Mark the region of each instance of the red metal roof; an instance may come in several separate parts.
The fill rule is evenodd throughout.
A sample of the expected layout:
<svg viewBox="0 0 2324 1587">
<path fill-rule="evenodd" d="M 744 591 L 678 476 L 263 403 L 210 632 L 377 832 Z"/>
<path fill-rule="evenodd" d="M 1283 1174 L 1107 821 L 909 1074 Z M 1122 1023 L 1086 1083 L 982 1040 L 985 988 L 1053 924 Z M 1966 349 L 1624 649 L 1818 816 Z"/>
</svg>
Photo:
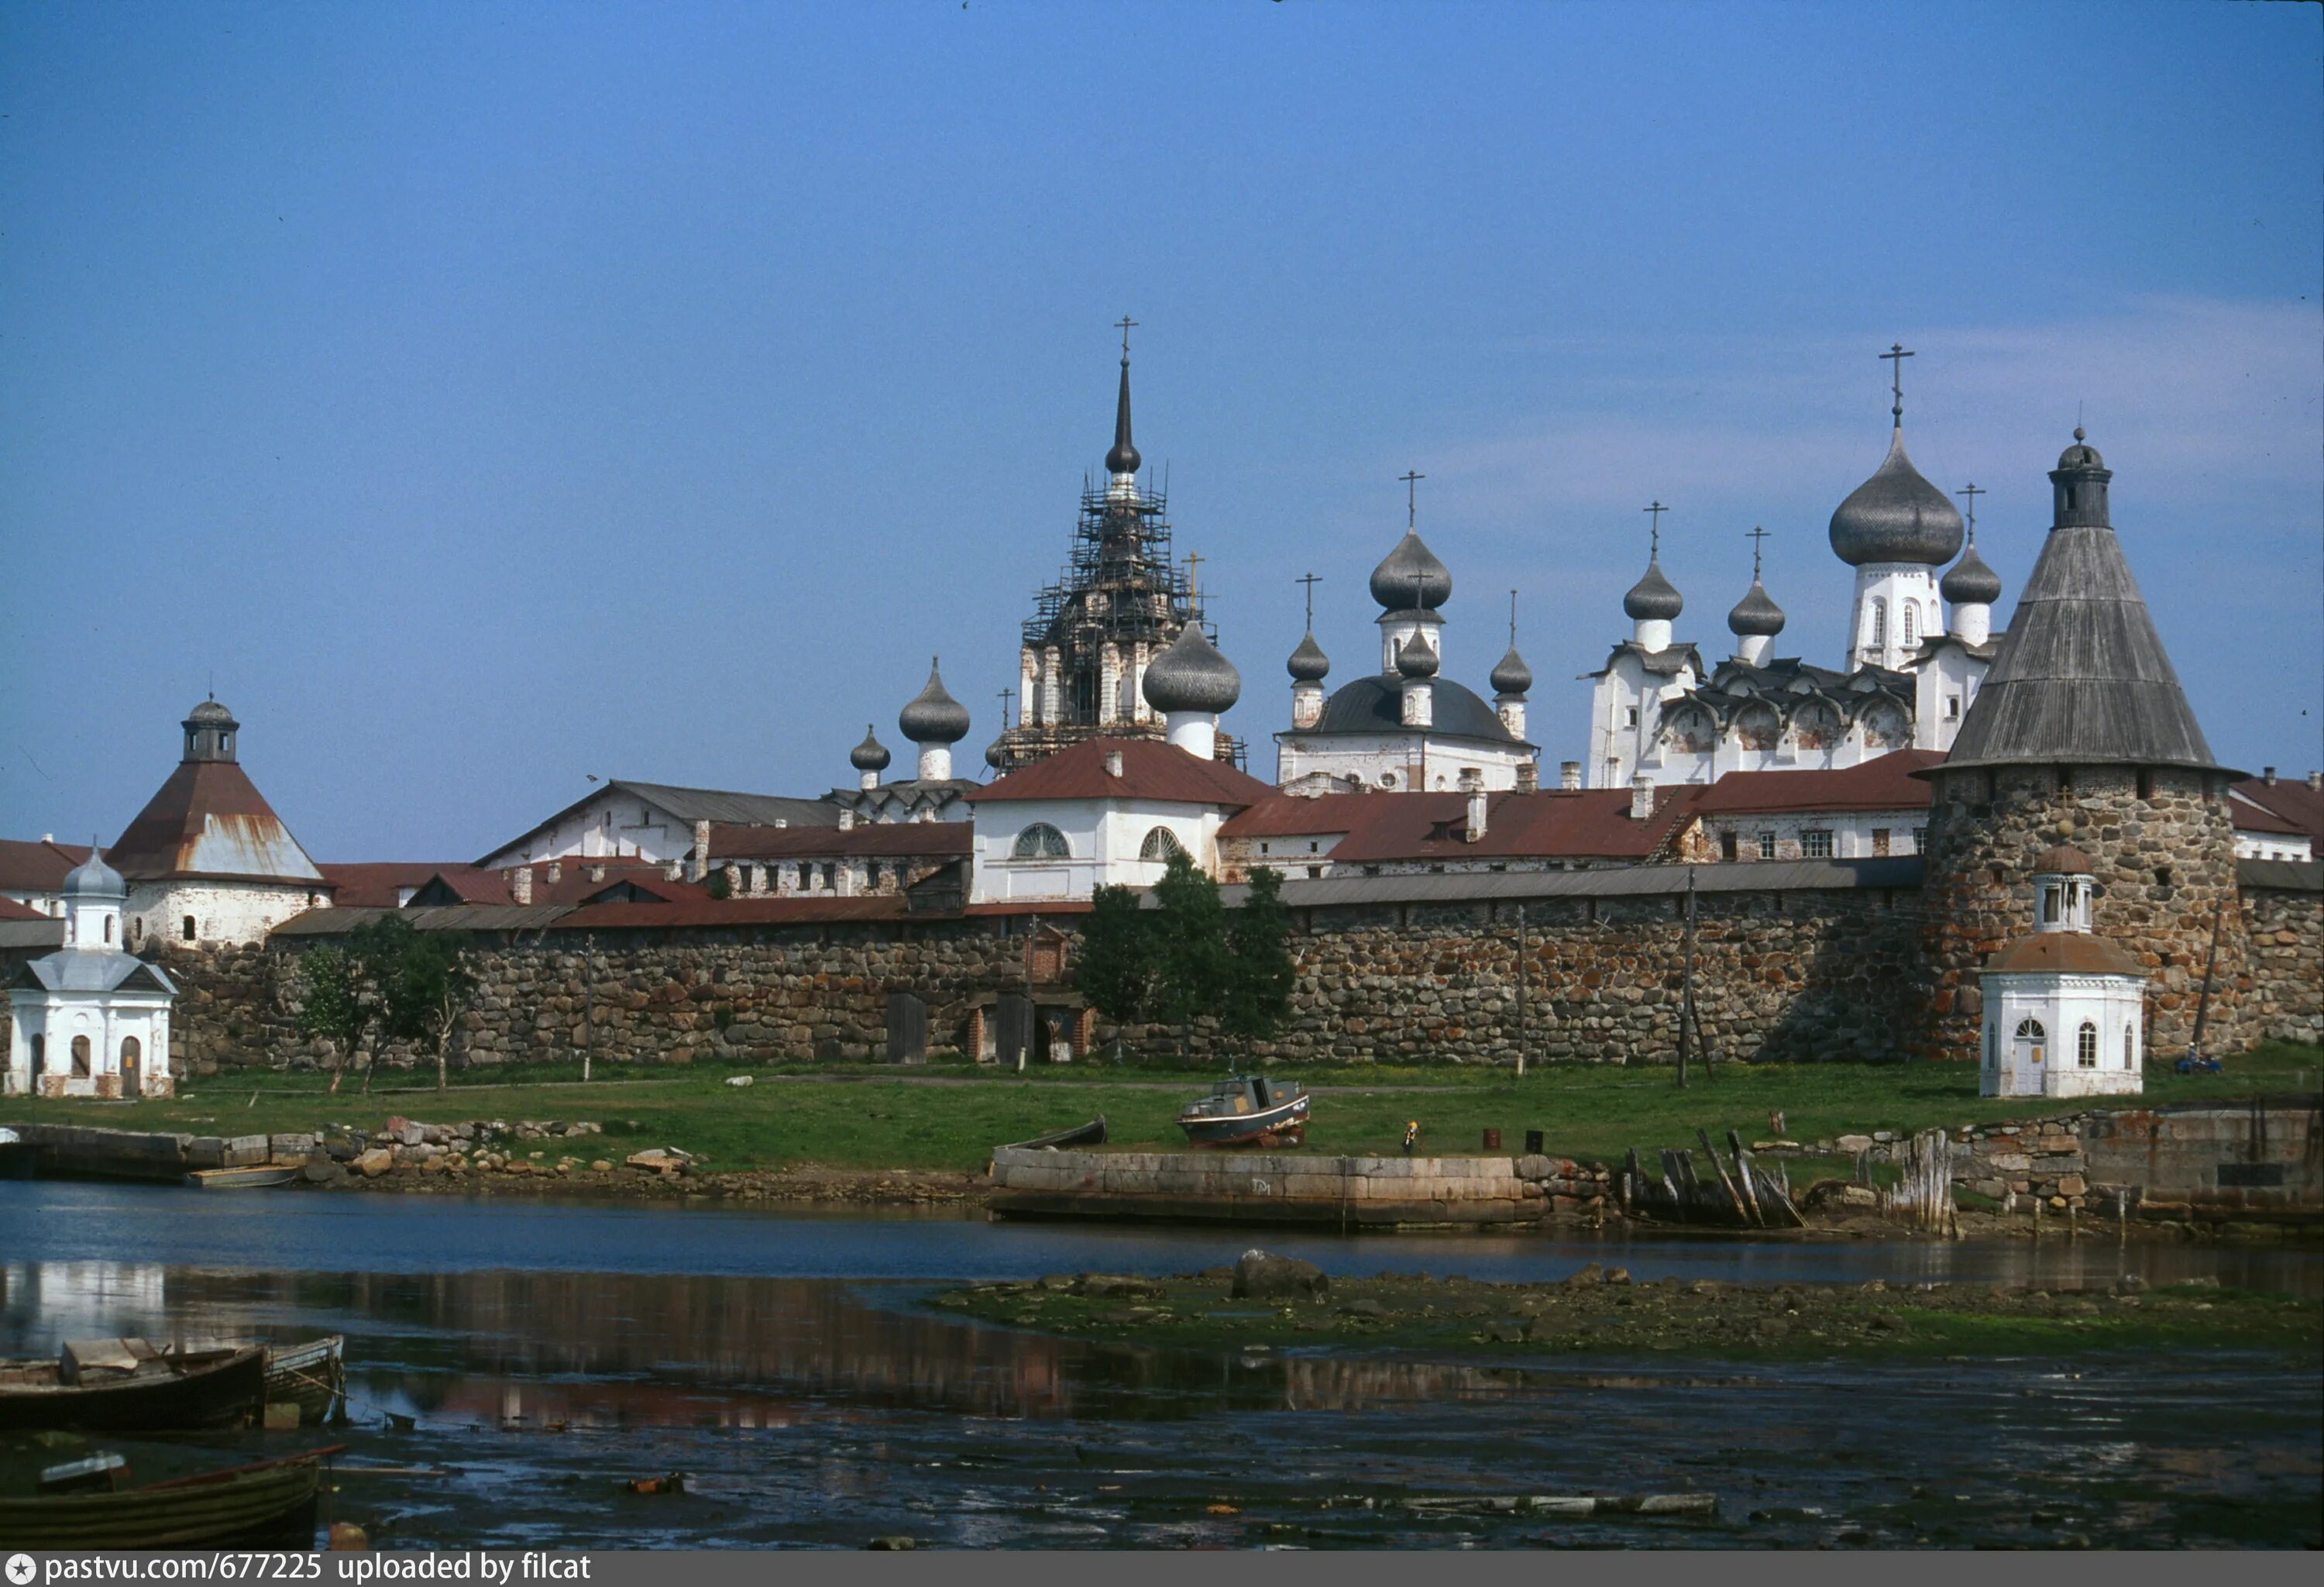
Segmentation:
<svg viewBox="0 0 2324 1587">
<path fill-rule="evenodd" d="M 324 863 L 318 868 L 333 885 L 335 905 L 343 908 L 398 908 L 401 889 L 420 889 L 438 876 L 463 902 L 504 904 L 512 901 L 507 878 L 500 872 L 475 867 L 465 862 L 398 863 Z"/>
<path fill-rule="evenodd" d="M 1833 770 L 1729 771 L 1711 784 L 1695 807 L 1699 816 L 1835 811 L 1925 810 L 1931 804 L 1932 784 L 1915 774 L 1943 762 L 1942 751 L 1903 750 L 1886 753 L 1855 766 Z"/>
<path fill-rule="evenodd" d="M 2324 791 L 2312 787 L 2303 780 L 2278 780 L 2271 784 L 2259 778 L 2247 778 L 2232 784 L 2232 790 L 2284 825 L 2273 828 L 2240 808 L 2236 812 L 2235 826 L 2245 830 L 2274 830 L 2307 834 L 2320 847 L 2324 847 Z"/>
<path fill-rule="evenodd" d="M 1458 835 L 1465 825 L 1468 795 L 1458 792 L 1379 793 L 1361 798 L 1367 819 L 1351 828 L 1329 856 L 1335 866 L 1364 863 L 1510 858 L 1644 861 L 1653 854 L 1680 819 L 1692 815 L 1702 789 L 1690 786 L 1658 789 L 1655 812 L 1643 821 L 1631 818 L 1631 792 L 1624 789 L 1504 791 L 1489 794 L 1487 831 L 1473 844 Z"/>
<path fill-rule="evenodd" d="M 44 912 L 0 896 L 0 921 L 14 920 L 50 921 L 56 918 Z"/>
<path fill-rule="evenodd" d="M 182 761 L 106 853 L 107 863 L 130 880 L 212 879 L 299 883 L 322 882 L 325 879 L 240 766 L 231 761 Z"/>
<path fill-rule="evenodd" d="M 51 842 L 0 839 L 0 889 L 23 891 L 60 892 L 66 875 L 90 856 L 88 845 L 60 844 Z"/>
<path fill-rule="evenodd" d="M 1202 759 L 1166 743 L 1140 739 L 1097 738 L 1084 741 L 1039 762 L 964 796 L 972 803 L 1029 800 L 1114 798 L 1247 807 L 1275 794 L 1277 789 L 1223 762 Z M 1121 756 L 1123 774 L 1115 777 L 1106 770 L 1106 756 L 1117 752 Z"/>
<path fill-rule="evenodd" d="M 1403 797 L 1395 795 L 1341 794 L 1303 797 L 1276 793 L 1232 817 L 1220 826 L 1220 838 L 1256 838 L 1347 833 L 1369 817 L 1368 807 L 1378 798 Z"/>
<path fill-rule="evenodd" d="M 964 821 L 860 823 L 848 829 L 827 826 L 775 827 L 713 824 L 709 847 L 714 864 L 731 860 L 776 860 L 835 857 L 926 856 L 950 860 L 970 853 L 973 835 L 970 823 Z"/>
</svg>

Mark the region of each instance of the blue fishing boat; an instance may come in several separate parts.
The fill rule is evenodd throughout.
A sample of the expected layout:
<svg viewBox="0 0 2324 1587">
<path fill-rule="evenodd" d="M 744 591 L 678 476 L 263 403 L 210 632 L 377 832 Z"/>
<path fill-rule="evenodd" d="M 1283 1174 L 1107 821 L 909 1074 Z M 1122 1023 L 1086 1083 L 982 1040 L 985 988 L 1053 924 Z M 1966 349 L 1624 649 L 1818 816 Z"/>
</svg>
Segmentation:
<svg viewBox="0 0 2324 1587">
<path fill-rule="evenodd" d="M 1238 1076 L 1218 1082 L 1209 1095 L 1185 1105 L 1176 1121 L 1194 1147 L 1266 1147 L 1302 1145 L 1310 1107 L 1310 1096 L 1297 1082 L 1270 1080 L 1263 1076 Z"/>
</svg>

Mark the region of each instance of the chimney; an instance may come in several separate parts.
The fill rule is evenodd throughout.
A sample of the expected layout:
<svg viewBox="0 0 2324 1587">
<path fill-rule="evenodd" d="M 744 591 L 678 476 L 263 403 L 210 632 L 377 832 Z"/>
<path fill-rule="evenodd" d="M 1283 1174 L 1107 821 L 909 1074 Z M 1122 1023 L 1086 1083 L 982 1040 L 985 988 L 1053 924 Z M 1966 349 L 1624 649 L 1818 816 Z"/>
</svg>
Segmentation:
<svg viewBox="0 0 2324 1587">
<path fill-rule="evenodd" d="M 2324 791 L 2324 770 L 2312 770 L 2308 774 L 2307 782 L 2311 790 Z"/>
<path fill-rule="evenodd" d="M 2262 775 L 2262 780 L 2264 786 L 2274 786 L 2277 780 L 2277 769 L 2273 766 L 2264 766 Z"/>
<path fill-rule="evenodd" d="M 1632 777 L 1630 818 L 1642 821 L 1651 818 L 1655 808 L 1655 786 L 1650 777 L 1643 773 Z"/>
<path fill-rule="evenodd" d="M 1104 765 L 1107 775 L 1118 779 L 1124 777 L 1124 757 L 1121 749 L 1107 749 L 1104 755 Z"/>
<path fill-rule="evenodd" d="M 730 899 L 741 896 L 743 890 L 738 864 L 730 862 L 722 867 L 721 874 L 725 883 L 726 896 Z"/>
<path fill-rule="evenodd" d="M 601 864 L 586 867 L 587 880 L 593 884 L 604 881 L 606 875 L 606 868 Z"/>
<path fill-rule="evenodd" d="M 837 826 L 839 830 L 844 832 L 853 830 L 855 819 L 855 812 L 851 808 L 843 807 L 839 812 Z"/>
<path fill-rule="evenodd" d="M 1516 772 L 1516 787 L 1518 792 L 1529 793 L 1537 791 L 1539 785 L 1539 764 L 1537 760 L 1530 759 L 1520 763 Z"/>
<path fill-rule="evenodd" d="M 1462 835 L 1465 842 L 1477 843 L 1485 835 L 1488 823 L 1488 801 L 1480 768 L 1463 768 L 1459 774 L 1459 783 L 1466 797 L 1466 814 Z"/>
<path fill-rule="evenodd" d="M 548 885 L 554 886 L 561 881 L 563 872 L 560 859 L 551 858 L 546 867 L 544 880 Z"/>
<path fill-rule="evenodd" d="M 673 860 L 666 863 L 662 869 L 662 875 L 665 880 L 676 881 L 682 880 L 683 867 L 680 861 Z"/>
<path fill-rule="evenodd" d="M 530 905 L 533 900 L 532 872 L 529 864 L 513 868 L 507 872 L 512 901 L 519 905 Z"/>
<path fill-rule="evenodd" d="M 1582 788 L 1582 768 L 1579 761 L 1561 761 L 1559 786 L 1562 790 L 1577 791 Z"/>
<path fill-rule="evenodd" d="M 694 847 L 689 858 L 689 880 L 698 883 L 706 880 L 710 843 L 710 822 L 705 818 L 694 822 Z"/>
</svg>

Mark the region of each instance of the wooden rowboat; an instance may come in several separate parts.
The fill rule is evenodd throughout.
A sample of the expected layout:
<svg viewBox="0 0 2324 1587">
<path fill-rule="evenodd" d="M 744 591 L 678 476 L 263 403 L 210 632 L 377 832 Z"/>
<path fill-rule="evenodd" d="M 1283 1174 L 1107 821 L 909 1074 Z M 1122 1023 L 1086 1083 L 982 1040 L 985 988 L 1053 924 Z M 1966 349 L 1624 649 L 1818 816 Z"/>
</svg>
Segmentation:
<svg viewBox="0 0 2324 1587">
<path fill-rule="evenodd" d="M 110 1432 L 185 1431 L 240 1427 L 254 1423 L 261 1416 L 266 1389 L 266 1351 L 260 1345 L 188 1352 L 158 1352 L 138 1341 L 123 1341 L 119 1365 L 69 1367 L 66 1360 L 0 1362 L 0 1431 L 76 1430 Z"/>
<path fill-rule="evenodd" d="M 261 1189 L 283 1187 L 297 1180 L 302 1171 L 299 1167 L 262 1166 L 256 1167 L 192 1170 L 186 1174 L 185 1182 L 189 1186 L 204 1189 Z"/>
<path fill-rule="evenodd" d="M 344 1335 L 330 1335 L 297 1346 L 267 1348 L 264 1400 L 268 1405 L 296 1404 L 300 1408 L 301 1425 L 321 1425 L 343 1410 L 345 1390 Z"/>
<path fill-rule="evenodd" d="M 1086 1123 L 1010 1145 L 1010 1149 L 1064 1149 L 1076 1147 L 1104 1144 L 1109 1137 L 1106 1120 L 1102 1116 Z"/>
<path fill-rule="evenodd" d="M 344 1445 L 123 1490 L 0 1497 L 0 1546 L 15 1550 L 112 1550 L 247 1544 L 311 1547 L 323 1460 L 342 1451 Z"/>
</svg>

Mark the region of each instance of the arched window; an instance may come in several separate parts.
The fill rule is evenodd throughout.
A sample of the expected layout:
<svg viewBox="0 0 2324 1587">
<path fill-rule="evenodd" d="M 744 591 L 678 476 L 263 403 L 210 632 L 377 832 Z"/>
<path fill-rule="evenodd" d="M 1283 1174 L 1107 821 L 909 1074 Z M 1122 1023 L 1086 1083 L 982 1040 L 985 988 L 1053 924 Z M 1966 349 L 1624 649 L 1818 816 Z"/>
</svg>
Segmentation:
<svg viewBox="0 0 2324 1587">
<path fill-rule="evenodd" d="M 2098 1029 L 2094 1022 L 2085 1020 L 2080 1025 L 2077 1035 L 2077 1066 L 2083 1068 L 2094 1068 L 2098 1067 Z"/>
<path fill-rule="evenodd" d="M 1157 826 L 1147 834 L 1141 844 L 1140 859 L 1145 861 L 1166 862 L 1174 855 L 1184 854 L 1186 851 L 1177 838 L 1168 828 Z"/>
<path fill-rule="evenodd" d="M 91 1072 L 91 1044 L 86 1034 L 73 1037 L 70 1048 L 71 1075 L 77 1078 L 88 1078 Z"/>
<path fill-rule="evenodd" d="M 103 939 L 108 945 L 112 943 L 114 937 L 114 920 L 112 915 L 104 916 L 103 926 Z"/>
<path fill-rule="evenodd" d="M 2018 1039 L 2039 1042 L 2045 1039 L 2046 1031 L 2038 1020 L 2029 1016 L 2022 1020 L 2016 1029 L 2015 1034 Z"/>
<path fill-rule="evenodd" d="M 1906 601 L 1900 608 L 1902 640 L 1904 646 L 1910 647 L 1916 645 L 1918 641 L 1918 610 L 1914 604 Z"/>
<path fill-rule="evenodd" d="M 1874 649 L 1881 649 L 1886 647 L 1887 630 L 1887 613 L 1885 599 L 1876 598 L 1871 604 L 1870 614 L 1871 620 L 1868 645 Z"/>
<path fill-rule="evenodd" d="M 182 939 L 189 942 L 197 940 L 197 925 L 195 917 L 189 915 L 183 918 L 181 927 Z"/>
<path fill-rule="evenodd" d="M 2135 1022 L 2126 1022 L 2124 1029 L 2122 1056 L 2123 1066 L 2126 1071 L 2136 1066 L 2136 1033 Z"/>
<path fill-rule="evenodd" d="M 1036 823 L 1022 830 L 1015 841 L 1012 857 L 1019 859 L 1061 859 L 1068 856 L 1069 849 L 1064 835 L 1055 826 L 1046 823 Z"/>
</svg>

